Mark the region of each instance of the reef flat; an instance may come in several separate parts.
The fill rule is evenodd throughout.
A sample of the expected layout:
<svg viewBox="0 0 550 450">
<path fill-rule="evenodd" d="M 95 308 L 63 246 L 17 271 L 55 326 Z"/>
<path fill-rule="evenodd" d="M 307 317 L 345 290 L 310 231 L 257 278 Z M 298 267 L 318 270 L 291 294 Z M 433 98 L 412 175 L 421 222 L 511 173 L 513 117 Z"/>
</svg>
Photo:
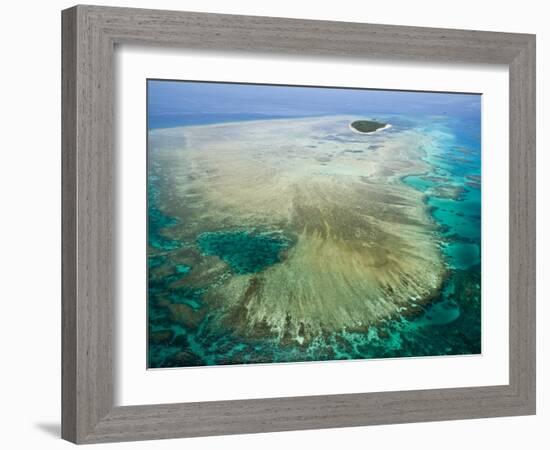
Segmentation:
<svg viewBox="0 0 550 450">
<path fill-rule="evenodd" d="M 403 177 L 430 172 L 431 166 L 423 159 L 427 148 L 434 145 L 433 136 L 408 128 L 361 136 L 348 129 L 353 116 L 331 116 L 311 118 L 257 121 L 149 130 L 149 166 L 155 189 L 154 204 L 166 222 L 159 235 L 163 238 L 150 243 L 150 278 L 155 302 L 170 311 L 171 317 L 187 328 L 205 326 L 222 328 L 245 339 L 270 338 L 281 345 L 292 344 L 307 345 L 324 336 L 337 332 L 363 332 L 402 315 L 417 314 L 421 307 L 439 294 L 447 273 L 434 222 L 424 201 L 424 194 L 403 181 Z M 179 272 L 160 262 L 151 268 L 151 258 L 165 258 L 168 251 L 173 264 L 179 264 Z M 459 189 L 439 188 L 439 195 L 455 199 L 462 193 Z M 155 280 L 169 280 L 170 291 L 154 291 Z M 226 355 L 230 363 L 243 362 L 236 356 Z"/>
</svg>

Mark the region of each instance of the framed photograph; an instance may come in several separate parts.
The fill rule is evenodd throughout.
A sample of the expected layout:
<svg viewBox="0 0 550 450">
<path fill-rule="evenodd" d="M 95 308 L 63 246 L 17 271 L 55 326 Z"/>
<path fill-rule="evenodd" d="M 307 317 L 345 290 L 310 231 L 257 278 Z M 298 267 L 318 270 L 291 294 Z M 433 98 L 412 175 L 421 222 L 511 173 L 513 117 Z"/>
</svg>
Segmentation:
<svg viewBox="0 0 550 450">
<path fill-rule="evenodd" d="M 63 160 L 62 436 L 75 444 L 535 414 L 535 39 L 534 35 L 87 6 L 76 6 L 62 12 Z"/>
</svg>

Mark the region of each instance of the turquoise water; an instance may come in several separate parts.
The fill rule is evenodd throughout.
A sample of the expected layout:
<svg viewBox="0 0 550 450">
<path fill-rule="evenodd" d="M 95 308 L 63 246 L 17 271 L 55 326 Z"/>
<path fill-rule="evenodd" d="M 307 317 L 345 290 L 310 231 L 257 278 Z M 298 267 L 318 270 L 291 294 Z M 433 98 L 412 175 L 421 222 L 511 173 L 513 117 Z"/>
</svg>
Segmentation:
<svg viewBox="0 0 550 450">
<path fill-rule="evenodd" d="M 230 231 L 228 232 L 214 232 L 204 233 L 199 236 L 197 242 L 204 255 L 214 256 L 218 256 L 230 266 L 234 273 L 239 274 L 247 274 L 260 272 L 266 268 L 280 261 L 280 255 L 283 250 L 289 247 L 290 242 L 279 235 L 271 233 L 255 233 L 248 231 Z"/>
<path fill-rule="evenodd" d="M 158 177 L 149 173 L 148 178 L 147 204 L 148 223 L 147 221 L 148 231 L 148 245 L 156 249 L 170 251 L 181 247 L 181 243 L 177 240 L 168 238 L 162 233 L 163 229 L 172 227 L 178 224 L 179 221 L 175 218 L 162 213 L 158 206 L 157 200 L 158 196 L 158 190 L 152 187 L 158 182 Z M 149 265 L 158 263 L 158 257 L 154 257 L 154 262 L 149 261 Z"/>
<path fill-rule="evenodd" d="M 181 287 L 177 288 L 172 288 L 169 296 L 171 303 L 176 304 L 182 304 L 191 307 L 195 312 L 204 306 L 201 299 L 204 292 L 204 290 L 187 287 Z"/>
<path fill-rule="evenodd" d="M 163 185 L 161 168 L 150 164 L 148 175 L 148 330 L 148 365 L 153 368 L 227 364 L 235 364 L 445 355 L 476 354 L 481 353 L 481 189 L 478 180 L 481 175 L 481 129 L 479 109 L 469 110 L 469 103 L 451 106 L 447 105 L 435 114 L 414 114 L 410 105 L 410 114 L 393 115 L 379 109 L 374 111 L 378 117 L 393 124 L 393 132 L 413 128 L 435 137 L 436 146 L 423 149 L 431 171 L 406 177 L 401 181 L 423 193 L 426 206 L 437 228 L 434 237 L 440 248 L 448 270 L 448 276 L 438 297 L 413 316 L 399 316 L 385 321 L 363 333 L 341 332 L 323 335 L 304 346 L 294 342 L 282 342 L 277 338 L 246 338 L 220 325 L 216 311 L 208 307 L 204 300 L 209 287 L 195 288 L 185 283 L 194 275 L 193 267 L 204 257 L 218 256 L 229 268 L 217 276 L 211 287 L 219 286 L 228 276 L 258 273 L 273 265 L 284 261 L 285 252 L 293 246 L 293 239 L 270 230 L 228 229 L 205 232 L 194 238 L 178 239 L 169 231 L 185 227 L 185 218 L 174 218 L 167 215 L 158 199 Z M 185 257 L 181 256 L 181 248 L 190 248 Z M 366 117 L 375 114 L 361 108 Z M 161 123 L 163 115 L 159 114 L 155 123 Z M 356 113 L 359 106 L 355 106 L 348 112 Z M 441 108 L 439 103 L 434 103 L 433 109 Z"/>
</svg>

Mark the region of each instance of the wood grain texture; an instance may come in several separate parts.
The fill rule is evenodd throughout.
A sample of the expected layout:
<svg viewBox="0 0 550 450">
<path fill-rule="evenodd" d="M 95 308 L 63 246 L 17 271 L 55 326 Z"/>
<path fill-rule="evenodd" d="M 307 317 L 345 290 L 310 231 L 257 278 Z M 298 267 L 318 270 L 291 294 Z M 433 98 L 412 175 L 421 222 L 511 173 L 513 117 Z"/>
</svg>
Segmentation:
<svg viewBox="0 0 550 450">
<path fill-rule="evenodd" d="M 62 437 L 73 442 L 86 443 L 291 430 L 531 414 L 535 413 L 535 39 L 534 35 L 380 25 L 86 6 L 77 6 L 63 12 L 62 102 L 63 242 L 62 337 L 63 371 L 62 406 Z M 113 370 L 112 365 L 115 264 L 113 251 L 115 187 L 113 163 L 116 159 L 113 118 L 113 46 L 123 43 L 181 47 L 203 51 L 218 50 L 351 59 L 374 58 L 443 62 L 507 64 L 510 72 L 510 384 L 502 386 L 317 396 L 159 405 L 113 407 Z"/>
<path fill-rule="evenodd" d="M 62 436 L 72 441 L 76 440 L 76 364 L 77 357 L 76 344 L 77 340 L 76 329 L 76 310 L 77 306 L 76 273 L 77 262 L 76 249 L 76 147 L 76 79 L 76 10 L 72 9 L 63 14 L 62 21 L 62 183 L 62 362 Z"/>
<path fill-rule="evenodd" d="M 509 281 L 510 303 L 510 385 L 516 388 L 518 397 L 525 401 L 525 406 L 535 410 L 536 378 L 536 312 L 536 215 L 536 120 L 535 39 L 532 39 L 520 52 L 509 65 L 510 79 L 510 148 L 509 163 L 510 171 L 509 198 L 510 218 L 509 222 L 510 242 L 510 277 Z"/>
</svg>

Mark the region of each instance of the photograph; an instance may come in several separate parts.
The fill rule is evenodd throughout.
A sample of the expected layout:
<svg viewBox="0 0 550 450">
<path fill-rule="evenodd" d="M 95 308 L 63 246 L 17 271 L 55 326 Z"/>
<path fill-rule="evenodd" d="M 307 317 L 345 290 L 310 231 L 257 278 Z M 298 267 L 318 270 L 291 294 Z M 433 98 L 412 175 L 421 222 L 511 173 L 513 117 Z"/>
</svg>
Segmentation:
<svg viewBox="0 0 550 450">
<path fill-rule="evenodd" d="M 73 445 L 92 445 L 93 450 L 338 450 L 341 446 L 386 450 L 536 450 L 549 448 L 550 400 L 549 376 L 550 308 L 540 307 L 550 295 L 550 240 L 543 231 L 550 228 L 548 157 L 550 109 L 550 30 L 544 2 L 507 3 L 470 1 L 452 5 L 432 0 L 397 0 L 384 6 L 355 1 L 323 2 L 227 0 L 106 0 L 96 4 L 33 0 L 3 3 L 2 44 L 3 170 L 2 174 L 3 300 L 2 440 L 4 449 L 68 450 Z"/>
<path fill-rule="evenodd" d="M 152 369 L 221 365 L 286 363 L 481 354 L 481 224 L 482 149 L 481 130 L 482 95 L 478 93 L 386 90 L 353 87 L 277 85 L 179 80 L 147 79 L 147 368 Z"/>
</svg>

